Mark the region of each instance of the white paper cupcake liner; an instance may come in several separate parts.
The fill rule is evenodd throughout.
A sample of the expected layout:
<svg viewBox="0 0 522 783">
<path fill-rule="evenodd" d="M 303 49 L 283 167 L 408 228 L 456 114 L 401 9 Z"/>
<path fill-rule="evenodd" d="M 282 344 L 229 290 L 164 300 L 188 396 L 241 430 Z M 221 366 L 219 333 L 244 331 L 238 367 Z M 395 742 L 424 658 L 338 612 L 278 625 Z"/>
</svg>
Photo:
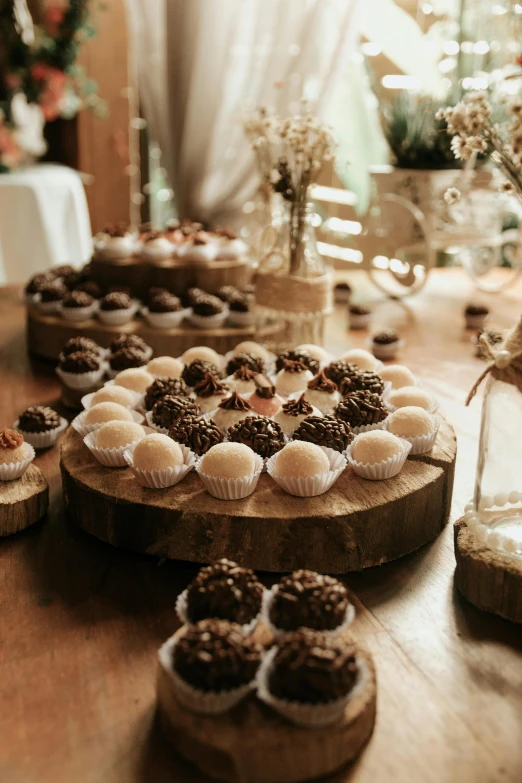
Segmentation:
<svg viewBox="0 0 522 783">
<path fill-rule="evenodd" d="M 27 443 L 26 450 L 27 455 L 25 459 L 19 461 L 2 464 L 0 464 L 0 481 L 11 481 L 20 478 L 25 472 L 35 457 L 35 451 L 31 444 Z"/>
<path fill-rule="evenodd" d="M 264 462 L 260 456 L 256 454 L 255 458 L 256 466 L 253 474 L 244 478 L 230 479 L 214 477 L 202 472 L 200 468 L 201 458 L 197 460 L 196 470 L 207 492 L 218 499 L 225 500 L 238 500 L 247 497 L 253 493 L 257 485 L 259 478 L 264 466 Z"/>
<path fill-rule="evenodd" d="M 386 361 L 394 358 L 397 354 L 404 346 L 404 340 L 399 340 L 391 344 L 384 345 L 373 342 L 370 338 L 367 343 L 368 348 L 378 360 Z"/>
<path fill-rule="evenodd" d="M 353 689 L 345 696 L 323 704 L 309 704 L 282 699 L 275 696 L 270 692 L 268 683 L 273 666 L 273 661 L 277 652 L 277 647 L 272 647 L 265 656 L 256 676 L 258 698 L 295 725 L 312 728 L 318 728 L 330 725 L 342 719 L 347 704 L 360 693 L 366 685 L 368 673 L 365 661 L 361 657 L 356 658 L 358 671 L 356 680 Z"/>
<path fill-rule="evenodd" d="M 149 263 L 158 263 L 173 258 L 174 254 L 174 245 L 171 249 L 165 248 L 155 248 L 147 247 L 147 244 L 144 244 L 140 252 L 141 261 L 142 260 Z"/>
<path fill-rule="evenodd" d="M 170 487 L 179 483 L 196 465 L 196 455 L 188 448 L 182 444 L 178 444 L 182 450 L 184 461 L 184 465 L 166 469 L 149 471 L 136 468 L 133 463 L 133 453 L 135 448 L 139 441 L 136 441 L 125 449 L 124 454 L 125 461 L 132 471 L 138 482 L 144 487 L 154 489 L 161 489 Z"/>
<path fill-rule="evenodd" d="M 226 306 L 223 311 L 224 312 L 209 316 L 202 316 L 198 315 L 193 312 L 188 316 L 188 321 L 195 327 L 203 329 L 211 329 L 220 327 L 224 325 L 229 316 L 229 310 Z"/>
<path fill-rule="evenodd" d="M 37 305 L 38 310 L 43 313 L 48 315 L 60 313 L 61 309 L 61 301 L 47 302 L 42 302 L 40 298 L 40 294 L 36 294 L 33 303 Z"/>
<path fill-rule="evenodd" d="M 230 310 L 228 320 L 229 324 L 233 326 L 246 327 L 254 325 L 256 320 L 255 313 L 251 311 L 247 312 L 239 312 Z"/>
<path fill-rule="evenodd" d="M 356 474 L 363 478 L 373 480 L 382 480 L 391 478 L 395 476 L 401 471 L 408 456 L 411 450 L 411 443 L 402 438 L 400 438 L 404 446 L 403 451 L 398 454 L 378 463 L 369 464 L 365 464 L 355 461 L 352 456 L 353 447 L 356 440 L 349 446 L 345 453 L 348 462 Z"/>
<path fill-rule="evenodd" d="M 361 315 L 357 315 L 349 314 L 349 326 L 351 329 L 358 330 L 366 329 L 369 325 L 371 319 L 372 313 Z"/>
<path fill-rule="evenodd" d="M 101 383 L 102 378 L 107 369 L 106 365 L 103 361 L 97 370 L 81 373 L 72 373 L 63 371 L 60 367 L 56 367 L 56 373 L 67 387 L 73 389 L 78 390 L 89 389 Z"/>
<path fill-rule="evenodd" d="M 263 597 L 263 601 L 261 613 L 261 619 L 271 632 L 276 639 L 288 631 L 279 628 L 272 623 L 270 619 L 270 612 L 275 596 L 278 591 L 278 585 L 274 585 L 270 590 L 265 590 Z M 354 621 L 356 613 L 353 604 L 349 603 L 346 610 L 342 623 L 334 629 L 328 630 L 322 630 L 319 632 L 331 638 L 335 638 L 342 634 Z"/>
<path fill-rule="evenodd" d="M 434 425 L 434 430 L 430 433 L 426 435 L 413 437 L 399 436 L 404 440 L 411 444 L 411 448 L 410 455 L 416 455 L 423 454 L 431 450 L 436 440 L 441 422 L 439 417 L 432 414 Z M 387 429 L 387 425 L 386 427 L 383 429 Z"/>
<path fill-rule="evenodd" d="M 192 622 L 188 616 L 187 609 L 187 590 L 185 590 L 177 596 L 175 607 L 178 617 L 183 624 L 190 624 Z M 261 612 L 248 623 L 241 625 L 242 633 L 247 636 L 251 635 L 261 619 Z M 264 594 L 269 591 L 264 590 L 263 599 L 264 601 Z"/>
<path fill-rule="evenodd" d="M 83 438 L 88 434 L 100 428 L 104 422 L 92 424 L 86 424 L 85 419 L 88 412 L 89 411 L 85 410 L 75 417 L 71 423 L 71 425 Z M 135 423 L 142 424 L 144 420 L 142 415 L 136 411 L 132 410 L 130 412 Z"/>
<path fill-rule="evenodd" d="M 146 421 L 148 426 L 156 432 L 163 434 L 168 434 L 168 429 L 160 426 L 155 423 L 153 419 L 152 410 L 150 411 L 146 411 L 145 416 Z"/>
<path fill-rule="evenodd" d="M 128 392 L 132 395 L 133 399 L 133 403 L 125 407 L 132 409 L 136 409 L 142 406 L 144 397 L 144 395 L 140 393 L 133 390 L 127 389 Z M 92 392 L 81 398 L 81 403 L 85 410 L 89 410 L 92 406 L 92 401 L 96 392 Z M 103 385 L 114 385 L 112 381 L 108 381 Z"/>
<path fill-rule="evenodd" d="M 330 463 L 330 469 L 328 473 L 318 474 L 312 477 L 283 477 L 275 475 L 275 462 L 277 453 L 268 459 L 266 465 L 267 471 L 273 480 L 287 493 L 295 496 L 304 497 L 311 497 L 323 494 L 328 491 L 346 468 L 347 462 L 346 457 L 339 452 L 323 446 L 319 447 L 324 451 L 328 458 Z"/>
<path fill-rule="evenodd" d="M 36 433 L 32 432 L 26 432 L 21 429 L 19 425 L 19 421 L 14 422 L 13 427 L 15 429 L 23 435 L 25 441 L 30 444 L 33 448 L 37 450 L 50 448 L 55 445 L 59 437 L 65 430 L 68 426 L 68 422 L 65 418 L 61 417 L 59 426 L 51 430 Z"/>
<path fill-rule="evenodd" d="M 75 307 L 64 307 L 61 305 L 58 312 L 66 320 L 72 322 L 79 322 L 88 320 L 92 318 L 99 308 L 99 301 L 94 301 L 90 306 L 77 308 Z"/>
<path fill-rule="evenodd" d="M 93 431 L 87 434 L 83 439 L 84 443 L 91 452 L 100 463 L 105 466 L 114 468 L 123 467 L 127 467 L 127 463 L 124 456 L 124 452 L 131 447 L 135 445 L 147 435 L 151 432 L 150 428 L 143 428 L 143 435 L 125 446 L 114 448 L 101 448 L 96 446 L 95 442 L 97 431 Z"/>
<path fill-rule="evenodd" d="M 169 677 L 174 688 L 177 701 L 184 707 L 193 712 L 204 714 L 218 714 L 228 711 L 248 695 L 255 685 L 255 682 L 248 683 L 232 690 L 219 692 L 211 692 L 203 691 L 192 686 L 183 679 L 173 670 L 172 663 L 173 651 L 178 639 L 174 635 L 163 644 L 158 653 L 160 664 Z"/>
<path fill-rule="evenodd" d="M 117 310 L 109 310 L 98 309 L 97 316 L 100 321 L 109 325 L 124 325 L 133 319 L 138 311 L 139 307 L 139 303 L 135 300 L 130 307 Z"/>
<path fill-rule="evenodd" d="M 384 429 L 388 416 L 380 422 L 374 424 L 366 425 L 362 425 L 358 427 L 351 427 L 352 431 L 355 435 L 370 431 Z"/>
<path fill-rule="evenodd" d="M 141 311 L 147 321 L 152 327 L 160 329 L 168 329 L 178 327 L 182 322 L 182 321 L 190 316 L 192 312 L 192 308 L 185 308 L 179 311 L 160 313 L 151 313 L 148 307 L 143 307 Z"/>
</svg>

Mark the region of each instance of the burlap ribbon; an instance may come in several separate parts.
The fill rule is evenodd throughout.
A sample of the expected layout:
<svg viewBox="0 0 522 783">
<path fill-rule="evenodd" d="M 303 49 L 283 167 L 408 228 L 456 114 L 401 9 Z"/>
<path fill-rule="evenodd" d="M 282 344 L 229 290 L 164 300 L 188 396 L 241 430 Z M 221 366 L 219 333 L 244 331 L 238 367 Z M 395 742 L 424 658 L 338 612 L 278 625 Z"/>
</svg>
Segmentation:
<svg viewBox="0 0 522 783">
<path fill-rule="evenodd" d="M 507 333 L 502 343 L 494 347 L 488 342 L 485 334 L 481 335 L 479 339 L 489 364 L 479 377 L 468 394 L 466 405 L 471 402 L 483 380 L 490 374 L 496 379 L 516 386 L 522 393 L 522 316 L 517 324 Z"/>
<path fill-rule="evenodd" d="M 259 272 L 256 278 L 256 300 L 258 305 L 264 308 L 283 313 L 288 316 L 311 317 L 331 312 L 332 306 L 332 277 L 329 273 L 313 278 L 302 278 L 291 275 Z"/>
</svg>

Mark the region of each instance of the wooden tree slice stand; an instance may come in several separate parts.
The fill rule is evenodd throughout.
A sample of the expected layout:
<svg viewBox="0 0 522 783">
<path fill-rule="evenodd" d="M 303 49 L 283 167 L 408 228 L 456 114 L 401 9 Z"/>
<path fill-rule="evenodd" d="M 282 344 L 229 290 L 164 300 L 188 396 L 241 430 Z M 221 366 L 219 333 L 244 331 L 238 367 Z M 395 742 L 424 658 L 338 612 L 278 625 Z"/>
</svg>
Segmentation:
<svg viewBox="0 0 522 783">
<path fill-rule="evenodd" d="M 293 725 L 257 699 L 253 694 L 227 713 L 214 716 L 192 713 L 177 702 L 172 681 L 167 672 L 159 665 L 157 686 L 158 704 L 162 727 L 167 737 L 181 755 L 210 777 L 229 783 L 296 783 L 332 773 L 357 757 L 368 741 L 373 731 L 376 714 L 376 686 L 375 669 L 371 656 L 358 646 L 357 654 L 366 664 L 368 676 L 364 688 L 348 703 L 342 721 L 323 728 L 304 728 Z"/>
<path fill-rule="evenodd" d="M 362 479 L 348 468 L 327 495 L 311 498 L 298 498 L 285 494 L 267 474 L 262 474 L 255 492 L 248 498 L 237 501 L 220 501 L 207 494 L 196 473 L 190 473 L 177 486 L 164 490 L 153 490 L 140 487 L 129 469 L 111 469 L 101 466 L 83 443 L 81 437 L 71 428 L 64 436 L 61 449 L 61 468 L 65 502 L 73 521 L 87 532 L 114 545 L 162 557 L 205 563 L 227 557 L 253 569 L 276 572 L 308 568 L 324 573 L 346 573 L 385 563 L 416 550 L 436 537 L 447 522 L 451 500 L 456 454 L 456 439 L 452 427 L 443 420 L 435 446 L 430 454 L 409 458 L 400 475 L 387 481 L 375 482 Z"/>
<path fill-rule="evenodd" d="M 49 501 L 49 490 L 47 481 L 39 468 L 31 464 L 23 475 L 18 479 L 11 481 L 0 482 L 0 536 L 7 536 L 18 532 L 34 524 L 44 516 L 47 510 Z"/>
<path fill-rule="evenodd" d="M 27 306 L 27 334 L 28 348 L 31 353 L 50 360 L 56 361 L 67 340 L 73 337 L 86 336 L 94 340 L 103 347 L 107 347 L 118 333 L 139 334 L 158 356 L 164 355 L 179 356 L 191 347 L 205 345 L 222 354 L 232 350 L 240 342 L 247 340 L 255 340 L 261 342 L 271 339 L 280 329 L 279 324 L 274 323 L 260 327 L 232 327 L 226 326 L 213 329 L 200 329 L 189 325 L 168 329 L 159 329 L 152 327 L 142 318 L 136 318 L 121 326 L 106 325 L 97 319 L 90 319 L 80 322 L 70 322 L 56 315 L 42 313 L 35 307 Z"/>
<path fill-rule="evenodd" d="M 481 543 L 467 526 L 464 520 L 460 519 L 454 525 L 456 563 L 455 582 L 458 590 L 467 600 L 481 610 L 494 613 L 513 622 L 522 623 L 522 558 L 488 548 L 487 544 Z"/>
</svg>

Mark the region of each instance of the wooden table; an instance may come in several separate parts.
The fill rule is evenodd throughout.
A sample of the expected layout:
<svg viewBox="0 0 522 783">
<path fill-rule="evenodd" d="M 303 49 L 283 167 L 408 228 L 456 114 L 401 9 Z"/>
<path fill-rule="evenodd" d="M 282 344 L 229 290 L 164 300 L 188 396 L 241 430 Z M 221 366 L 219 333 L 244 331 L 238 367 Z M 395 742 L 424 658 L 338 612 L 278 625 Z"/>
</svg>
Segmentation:
<svg viewBox="0 0 522 783">
<path fill-rule="evenodd" d="M 163 738 L 155 722 L 156 649 L 177 627 L 173 604 L 178 593 L 195 576 L 195 566 L 180 562 L 164 562 L 114 549 L 72 528 L 63 516 L 57 449 L 36 459 L 51 484 L 51 510 L 47 519 L 33 528 L 0 543 L 0 781 L 10 783 L 203 783 L 202 775 L 177 758 Z M 370 745 L 355 764 L 332 778 L 338 783 L 462 783 L 517 782 L 522 780 L 522 629 L 476 610 L 454 593 L 453 533 L 451 524 L 434 544 L 397 562 L 345 578 L 357 596 L 357 619 L 353 631 L 372 651 L 378 668 L 378 721 Z M 469 297 L 477 298 L 470 280 L 460 270 L 435 270 L 423 292 L 405 303 L 382 301 L 361 273 L 350 276 L 359 300 L 374 300 L 377 322 L 397 326 L 407 342 L 401 357 L 441 400 L 441 410 L 458 431 L 459 451 L 452 517 L 456 520 L 471 495 L 475 468 L 480 404 L 464 407 L 465 394 L 483 367 L 462 327 L 462 310 Z M 0 295 L 0 404 L 3 425 L 10 425 L 25 406 L 34 403 L 56 404 L 58 388 L 52 367 L 28 359 L 24 343 L 24 314 L 15 292 L 5 288 Z M 485 298 L 492 311 L 492 323 L 507 327 L 521 312 L 522 284 L 513 291 Z M 346 333 L 341 309 L 330 324 L 329 345 L 333 350 L 364 343 L 364 334 Z"/>
</svg>

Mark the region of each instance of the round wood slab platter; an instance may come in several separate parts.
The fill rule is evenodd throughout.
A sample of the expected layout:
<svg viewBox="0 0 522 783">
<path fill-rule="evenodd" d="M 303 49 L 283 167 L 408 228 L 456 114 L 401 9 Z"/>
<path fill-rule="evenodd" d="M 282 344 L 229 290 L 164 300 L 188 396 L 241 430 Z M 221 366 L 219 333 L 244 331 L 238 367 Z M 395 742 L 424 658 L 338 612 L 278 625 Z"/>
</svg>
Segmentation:
<svg viewBox="0 0 522 783">
<path fill-rule="evenodd" d="M 79 336 L 87 336 L 106 348 L 118 333 L 139 334 L 158 356 L 164 355 L 179 356 L 191 347 L 205 345 L 223 354 L 232 350 L 240 341 L 249 340 L 266 341 L 279 332 L 280 324 L 265 325 L 259 328 L 253 327 L 224 327 L 213 329 L 200 329 L 189 325 L 168 329 L 157 329 L 148 325 L 142 318 L 136 318 L 121 326 L 106 325 L 95 318 L 80 322 L 69 322 L 55 315 L 43 314 L 35 307 L 27 306 L 27 332 L 28 348 L 30 352 L 47 359 L 56 360 L 68 339 Z"/>
<path fill-rule="evenodd" d="M 163 667 L 159 666 L 157 686 L 158 705 L 162 727 L 167 737 L 181 755 L 210 777 L 230 783 L 296 783 L 317 778 L 333 772 L 356 758 L 368 741 L 373 731 L 376 714 L 376 681 L 374 664 L 369 654 L 358 646 L 357 655 L 365 661 L 368 674 L 365 686 L 347 705 L 342 721 L 324 728 L 304 728 L 293 725 L 258 700 L 253 694 L 227 713 L 211 716 L 192 713 L 177 702 L 171 679 Z"/>
<path fill-rule="evenodd" d="M 0 482 L 0 536 L 7 536 L 18 532 L 34 524 L 44 516 L 47 510 L 49 501 L 49 490 L 47 481 L 39 468 L 31 464 L 22 477 L 13 481 Z"/>
<path fill-rule="evenodd" d="M 375 482 L 362 479 L 348 468 L 327 494 L 313 498 L 297 498 L 284 493 L 267 474 L 262 474 L 255 492 L 248 498 L 237 501 L 220 501 L 207 494 L 195 472 L 190 473 L 176 486 L 162 491 L 140 487 L 129 469 L 109 469 L 100 465 L 74 430 L 69 429 L 62 440 L 61 465 L 65 503 L 74 522 L 91 534 L 114 545 L 162 557 L 207 564 L 224 556 L 256 570 L 282 572 L 307 567 L 322 573 L 345 573 L 381 564 L 412 552 L 435 538 L 447 522 L 451 500 L 456 454 L 456 440 L 453 428 L 443 420 L 435 446 L 430 454 L 409 458 L 400 475 L 387 481 Z"/>
<path fill-rule="evenodd" d="M 457 589 L 467 600 L 481 610 L 497 614 L 506 619 L 518 623 L 522 623 L 522 558 L 506 554 L 491 549 L 477 539 L 461 518 L 454 524 L 456 564 L 455 581 Z"/>
</svg>

